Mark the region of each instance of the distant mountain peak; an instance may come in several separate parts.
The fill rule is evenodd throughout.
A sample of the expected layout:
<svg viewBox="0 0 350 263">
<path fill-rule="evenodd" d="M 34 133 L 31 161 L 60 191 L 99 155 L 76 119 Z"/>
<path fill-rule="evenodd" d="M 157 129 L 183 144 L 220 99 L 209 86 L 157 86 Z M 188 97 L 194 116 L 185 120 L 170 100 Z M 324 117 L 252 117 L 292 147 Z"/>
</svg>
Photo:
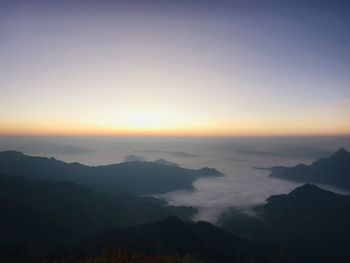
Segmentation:
<svg viewBox="0 0 350 263">
<path fill-rule="evenodd" d="M 350 153 L 350 152 L 349 152 L 344 148 L 340 148 L 339 150 L 335 152 L 332 156 L 340 156 L 349 155 Z"/>
<path fill-rule="evenodd" d="M 330 158 L 324 159 L 333 162 L 348 162 L 350 159 L 350 152 L 348 152 L 345 148 L 341 148 L 338 150 L 329 157 Z"/>
<path fill-rule="evenodd" d="M 272 173 L 271 176 L 272 176 L 293 181 L 308 183 L 318 183 L 330 185 L 338 187 L 345 189 L 350 189 L 350 153 L 345 148 L 341 148 L 330 156 L 326 158 L 322 158 L 315 161 L 310 165 L 299 164 L 293 167 L 274 167 L 271 169 Z"/>
<path fill-rule="evenodd" d="M 323 190 L 317 186 L 316 185 L 307 183 L 308 184 L 305 184 L 301 186 L 296 188 L 292 191 L 291 190 L 290 194 L 297 194 L 307 192 L 307 193 L 319 191 L 325 191 Z"/>
<path fill-rule="evenodd" d="M 326 191 L 313 184 L 311 184 L 307 183 L 296 188 L 287 194 L 274 195 L 270 196 L 267 200 L 268 202 L 281 199 L 279 198 L 282 197 L 293 198 L 298 197 L 296 198 L 303 197 L 308 197 L 318 195 L 318 194 Z"/>
<path fill-rule="evenodd" d="M 337 196 L 338 195 L 332 192 L 321 188 L 313 184 L 305 184 L 290 192 L 287 196 L 288 196 L 296 200 L 304 200 L 304 202 L 313 202 L 312 199 L 316 199 L 319 201 L 326 199 Z"/>
</svg>

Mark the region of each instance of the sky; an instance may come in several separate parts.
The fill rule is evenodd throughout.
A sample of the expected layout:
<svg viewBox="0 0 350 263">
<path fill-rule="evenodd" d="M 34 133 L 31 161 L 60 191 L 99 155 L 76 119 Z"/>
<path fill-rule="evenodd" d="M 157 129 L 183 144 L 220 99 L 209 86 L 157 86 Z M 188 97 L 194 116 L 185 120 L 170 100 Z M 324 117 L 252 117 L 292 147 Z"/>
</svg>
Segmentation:
<svg viewBox="0 0 350 263">
<path fill-rule="evenodd" d="M 125 135 L 243 136 L 296 135 L 350 135 L 350 4 L 345 1 L 285 1 L 281 0 L 251 1 L 198 1 L 188 0 L 171 1 L 163 0 L 117 1 L 91 0 L 33 1 L 1 0 L 0 8 L 0 135 Z"/>
</svg>

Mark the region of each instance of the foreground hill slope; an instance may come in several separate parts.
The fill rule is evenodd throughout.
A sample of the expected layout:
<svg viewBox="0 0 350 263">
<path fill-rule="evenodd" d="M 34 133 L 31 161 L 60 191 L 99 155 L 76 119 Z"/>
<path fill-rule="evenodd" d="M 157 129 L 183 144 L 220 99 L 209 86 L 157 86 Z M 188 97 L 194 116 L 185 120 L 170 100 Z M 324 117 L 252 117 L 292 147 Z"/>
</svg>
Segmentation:
<svg viewBox="0 0 350 263">
<path fill-rule="evenodd" d="M 175 255 L 153 255 L 141 253 L 125 249 L 115 249 L 110 251 L 109 251 L 102 255 L 101 256 L 93 257 L 78 258 L 73 261 L 76 263 L 133 263 L 131 262 L 140 263 L 205 263 L 197 258 L 194 258 L 188 255 L 181 256 Z"/>
<path fill-rule="evenodd" d="M 0 208 L 1 212 L 0 223 L 0 262 L 7 262 L 8 258 L 16 257 L 22 254 L 27 255 L 43 256 L 53 250 L 55 254 L 69 254 L 70 251 L 74 251 L 85 236 L 109 228 L 122 227 L 161 220 L 171 215 L 175 215 L 187 220 L 191 218 L 195 212 L 193 208 L 167 206 L 165 202 L 152 198 L 137 197 L 126 194 L 120 194 L 113 197 L 107 197 L 78 184 L 67 182 L 57 182 L 41 179 L 33 179 L 21 177 L 0 175 Z"/>
<path fill-rule="evenodd" d="M 136 194 L 152 194 L 168 192 L 174 190 L 192 188 L 192 184 L 198 177 L 207 176 L 224 176 L 220 172 L 212 168 L 207 167 L 200 169 L 187 169 L 176 166 L 167 165 L 156 162 L 129 162 L 100 166 L 88 166 L 77 163 L 67 163 L 51 158 L 27 156 L 20 152 L 12 151 L 0 152 L 0 172 L 7 175 L 24 176 L 50 179 L 60 181 L 69 181 L 84 184 L 106 193 L 126 192 Z"/>
<path fill-rule="evenodd" d="M 191 258 L 203 260 L 203 262 L 247 262 L 256 258 L 263 259 L 262 252 L 251 244 L 219 228 L 205 222 L 193 223 L 185 222 L 177 218 L 189 219 L 195 211 L 191 208 L 166 206 L 163 202 L 152 198 L 135 197 L 125 194 L 112 197 L 107 197 L 78 184 L 67 182 L 56 182 L 45 179 L 33 179 L 14 176 L 1 176 L 0 177 L 0 208 L 2 212 L 0 219 L 0 262 L 41 262 L 46 260 L 50 262 L 64 259 L 68 259 L 74 262 L 86 258 L 97 259 L 103 254 L 117 249 L 126 248 L 149 255 L 156 255 L 178 256 L 182 259 L 190 253 Z"/>
<path fill-rule="evenodd" d="M 191 222 L 186 223 L 175 217 L 169 217 L 167 219 L 157 222 L 125 228 L 120 230 L 111 230 L 103 232 L 95 236 L 90 237 L 90 244 L 87 248 L 88 251 L 99 254 L 103 251 L 117 247 L 123 247 L 147 254 L 170 255 L 189 256 L 208 262 L 254 262 L 254 260 L 260 260 L 257 262 L 263 262 L 266 260 L 261 250 L 250 243 L 206 222 L 199 222 L 195 223 Z"/>
</svg>

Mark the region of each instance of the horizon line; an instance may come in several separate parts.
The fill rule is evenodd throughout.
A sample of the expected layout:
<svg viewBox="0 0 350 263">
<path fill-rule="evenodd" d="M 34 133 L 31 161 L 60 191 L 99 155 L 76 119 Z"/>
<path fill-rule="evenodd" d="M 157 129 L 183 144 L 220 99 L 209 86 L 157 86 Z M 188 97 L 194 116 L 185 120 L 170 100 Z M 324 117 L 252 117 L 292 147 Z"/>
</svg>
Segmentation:
<svg viewBox="0 0 350 263">
<path fill-rule="evenodd" d="M 7 133 L 1 134 L 0 132 L 0 137 L 99 137 L 132 138 L 195 138 L 270 138 L 277 137 L 281 138 L 314 137 L 350 137 L 350 133 L 336 133 L 332 134 L 328 133 L 322 134 L 318 133 L 310 134 L 293 133 L 289 134 L 163 134 L 159 133 L 155 134 L 148 133 L 144 134 L 126 134 L 122 133 L 118 134 L 92 133 L 91 134 L 81 133 Z"/>
</svg>

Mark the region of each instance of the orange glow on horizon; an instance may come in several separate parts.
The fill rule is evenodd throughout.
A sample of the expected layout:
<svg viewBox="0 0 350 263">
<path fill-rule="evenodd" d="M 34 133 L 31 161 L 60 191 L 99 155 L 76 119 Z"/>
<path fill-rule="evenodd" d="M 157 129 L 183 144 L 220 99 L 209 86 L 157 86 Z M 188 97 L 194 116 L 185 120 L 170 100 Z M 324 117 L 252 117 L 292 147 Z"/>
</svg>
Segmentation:
<svg viewBox="0 0 350 263">
<path fill-rule="evenodd" d="M 327 129 L 316 126 L 296 125 L 295 124 L 283 125 L 274 124 L 264 125 L 257 123 L 252 123 L 239 126 L 226 123 L 218 123 L 211 126 L 203 126 L 168 128 L 129 128 L 123 127 L 115 128 L 90 125 L 63 124 L 59 125 L 20 125 L 9 125 L 0 127 L 0 135 L 7 136 L 96 136 L 122 136 L 169 137 L 229 137 L 234 136 L 251 137 L 258 136 L 258 137 L 279 136 L 346 136 L 350 135 L 350 129 L 347 127 L 330 127 Z"/>
</svg>

